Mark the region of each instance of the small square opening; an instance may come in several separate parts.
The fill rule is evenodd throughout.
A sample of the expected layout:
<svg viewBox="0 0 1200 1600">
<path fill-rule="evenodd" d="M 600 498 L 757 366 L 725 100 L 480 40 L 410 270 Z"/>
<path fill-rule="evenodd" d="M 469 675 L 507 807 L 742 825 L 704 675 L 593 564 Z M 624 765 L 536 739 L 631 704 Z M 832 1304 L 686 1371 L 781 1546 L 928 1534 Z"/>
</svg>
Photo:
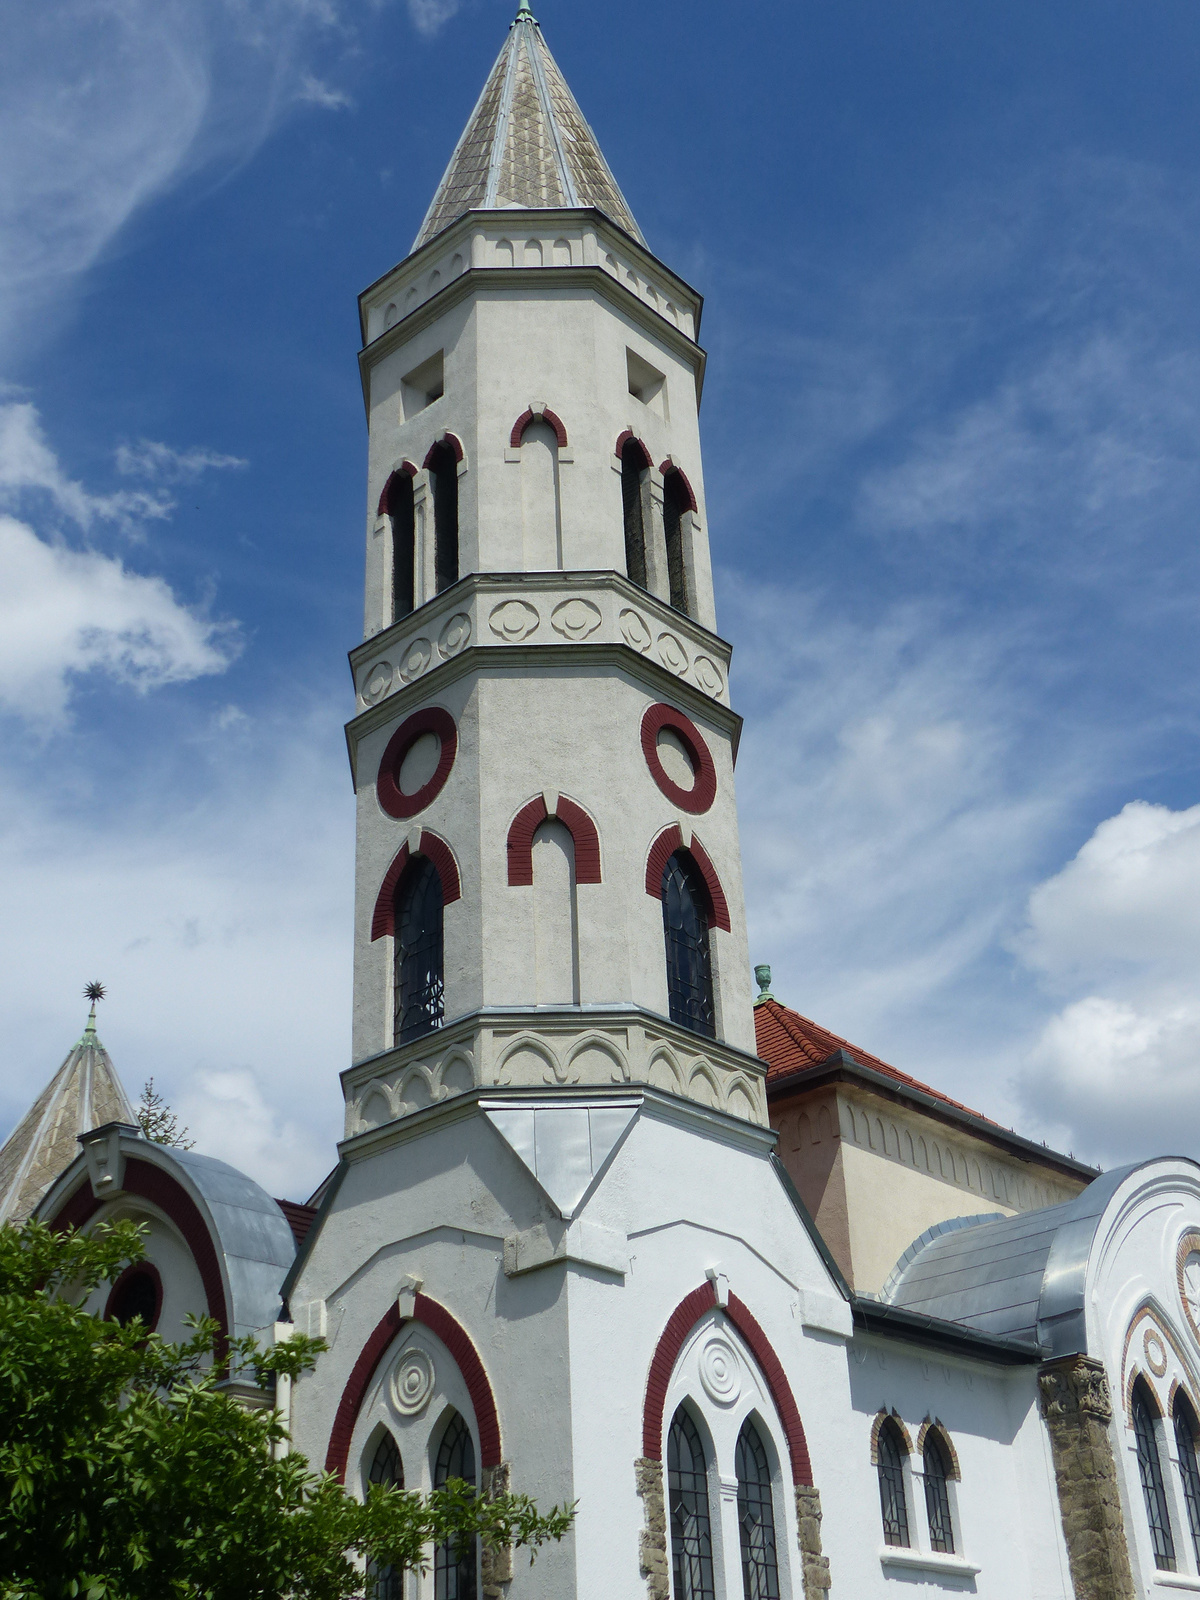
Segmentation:
<svg viewBox="0 0 1200 1600">
<path fill-rule="evenodd" d="M 401 395 L 404 419 L 409 419 L 441 397 L 444 392 L 444 352 L 440 351 L 402 378 Z"/>
<path fill-rule="evenodd" d="M 664 375 L 634 351 L 627 348 L 627 376 L 629 393 L 663 417 L 667 416 L 666 399 L 666 380 Z"/>
</svg>

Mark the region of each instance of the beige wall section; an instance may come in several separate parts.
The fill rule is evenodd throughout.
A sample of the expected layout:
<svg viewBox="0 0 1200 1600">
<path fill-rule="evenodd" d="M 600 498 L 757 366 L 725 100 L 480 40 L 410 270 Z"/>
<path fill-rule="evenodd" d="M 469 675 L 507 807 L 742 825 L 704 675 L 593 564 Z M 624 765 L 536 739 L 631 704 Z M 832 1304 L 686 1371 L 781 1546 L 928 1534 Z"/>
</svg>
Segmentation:
<svg viewBox="0 0 1200 1600">
<path fill-rule="evenodd" d="M 857 1087 L 845 1087 L 771 1104 L 771 1124 L 779 1131 L 779 1153 L 839 1265 L 856 1292 L 878 1293 L 901 1254 L 927 1228 L 954 1217 L 991 1213 L 1010 1215 L 1066 1201 L 1082 1190 L 1084 1182 L 1003 1153 L 983 1140 Z"/>
</svg>

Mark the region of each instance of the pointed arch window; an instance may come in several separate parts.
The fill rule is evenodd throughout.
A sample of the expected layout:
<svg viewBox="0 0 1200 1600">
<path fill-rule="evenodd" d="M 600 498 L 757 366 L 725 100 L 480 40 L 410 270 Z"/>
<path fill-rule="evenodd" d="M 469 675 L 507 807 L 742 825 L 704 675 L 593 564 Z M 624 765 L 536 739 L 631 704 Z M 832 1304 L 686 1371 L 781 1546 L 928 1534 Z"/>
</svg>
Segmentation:
<svg viewBox="0 0 1200 1600">
<path fill-rule="evenodd" d="M 878 1478 L 885 1545 L 907 1548 L 911 1544 L 903 1459 L 908 1452 L 898 1426 L 893 1419 L 887 1418 L 880 1427 L 877 1440 Z"/>
<path fill-rule="evenodd" d="M 669 1433 L 667 1459 L 672 1572 L 672 1600 L 715 1600 L 707 1462 L 694 1422 L 682 1406 L 673 1419 Z"/>
<path fill-rule="evenodd" d="M 426 458 L 432 490 L 435 536 L 436 592 L 440 593 L 459 580 L 459 564 L 458 456 L 450 444 L 443 440 L 434 445 Z"/>
<path fill-rule="evenodd" d="M 1200 1432 L 1195 1414 L 1188 1400 L 1181 1392 L 1176 1398 L 1174 1408 L 1174 1427 L 1180 1473 L 1190 1532 L 1198 1565 L 1200 1565 L 1200 1469 L 1197 1458 L 1197 1439 Z"/>
<path fill-rule="evenodd" d="M 648 464 L 643 447 L 634 438 L 628 438 L 621 449 L 621 481 L 623 508 L 626 570 L 629 580 L 644 589 L 648 588 L 646 550 L 645 487 L 648 477 Z"/>
<path fill-rule="evenodd" d="M 434 1600 L 478 1600 L 478 1583 L 476 1541 L 472 1538 L 462 1545 L 446 1543 L 436 1549 L 434 1564 Z M 434 1472 L 434 1488 L 443 1488 L 450 1479 L 458 1479 L 473 1487 L 477 1487 L 476 1462 L 474 1443 L 464 1419 L 455 1412 L 446 1428 L 436 1458 Z"/>
<path fill-rule="evenodd" d="M 406 469 L 393 473 L 388 485 L 387 508 L 392 534 L 393 621 L 399 620 L 411 613 L 415 606 L 415 513 L 412 476 Z"/>
<path fill-rule="evenodd" d="M 1139 1472 L 1156 1567 L 1160 1570 L 1176 1571 L 1176 1556 L 1165 1490 L 1156 1425 L 1158 1413 L 1141 1378 L 1134 1383 L 1131 1399 L 1131 1408 Z"/>
<path fill-rule="evenodd" d="M 691 494 L 682 474 L 677 470 L 670 470 L 664 476 L 664 526 L 670 598 L 671 606 L 687 615 L 691 615 L 689 603 L 689 588 L 684 546 L 685 518 L 692 508 Z"/>
<path fill-rule="evenodd" d="M 930 1548 L 935 1552 L 953 1554 L 955 1549 L 948 1484 L 951 1470 L 946 1449 L 935 1428 L 930 1428 L 922 1450 L 924 1475 L 926 1507 L 929 1528 Z"/>
<path fill-rule="evenodd" d="M 758 1432 L 748 1419 L 743 1425 L 737 1441 L 735 1458 L 744 1600 L 780 1600 L 773 1506 L 772 1476 L 766 1451 Z"/>
<path fill-rule="evenodd" d="M 379 1440 L 373 1455 L 367 1483 L 403 1489 L 404 1481 L 401 1458 L 395 1439 L 386 1430 Z M 403 1600 L 403 1571 L 390 1566 L 379 1566 L 369 1561 L 367 1571 L 369 1600 Z"/>
<path fill-rule="evenodd" d="M 665 937 L 669 1014 L 672 1022 L 708 1037 L 715 1037 L 715 1023 L 707 888 L 689 852 L 677 849 L 668 859 L 663 870 L 661 893 Z"/>
<path fill-rule="evenodd" d="M 396 887 L 394 910 L 395 949 L 394 998 L 394 1044 L 400 1045 L 442 1026 L 444 1011 L 443 894 L 441 879 L 432 859 L 423 855 L 412 856 Z"/>
</svg>

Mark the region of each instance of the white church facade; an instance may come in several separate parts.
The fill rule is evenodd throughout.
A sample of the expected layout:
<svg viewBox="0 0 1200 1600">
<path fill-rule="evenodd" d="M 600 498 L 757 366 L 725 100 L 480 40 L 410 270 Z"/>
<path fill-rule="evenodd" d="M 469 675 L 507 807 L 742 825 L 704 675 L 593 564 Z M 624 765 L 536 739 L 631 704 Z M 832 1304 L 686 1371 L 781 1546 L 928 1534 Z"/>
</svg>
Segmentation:
<svg viewBox="0 0 1200 1600">
<path fill-rule="evenodd" d="M 93 1297 L 98 1314 L 143 1317 L 169 1339 L 205 1310 L 229 1333 L 321 1334 L 330 1346 L 311 1373 L 275 1394 L 295 1447 L 360 1493 L 373 1478 L 426 1489 L 452 1476 L 578 1507 L 570 1535 L 529 1563 L 505 1550 L 439 1551 L 428 1575 L 376 1574 L 377 1600 L 858 1600 L 953 1591 L 1004 1600 L 1111 1600 L 1200 1590 L 1200 1166 L 1170 1157 L 1103 1174 L 1016 1135 L 810 1022 L 750 981 L 733 776 L 741 722 L 728 697 L 730 649 L 716 631 L 698 417 L 704 372 L 699 295 L 651 253 L 533 18 L 522 5 L 408 257 L 360 297 L 369 452 L 364 640 L 349 653 L 357 703 L 346 734 L 357 802 L 353 1047 L 335 1169 L 308 1202 L 279 1201 L 221 1161 L 142 1138 L 93 1024 L 0 1153 L 0 1219 L 36 1213 L 62 1227 L 128 1215 L 149 1226 L 148 1259 Z"/>
</svg>

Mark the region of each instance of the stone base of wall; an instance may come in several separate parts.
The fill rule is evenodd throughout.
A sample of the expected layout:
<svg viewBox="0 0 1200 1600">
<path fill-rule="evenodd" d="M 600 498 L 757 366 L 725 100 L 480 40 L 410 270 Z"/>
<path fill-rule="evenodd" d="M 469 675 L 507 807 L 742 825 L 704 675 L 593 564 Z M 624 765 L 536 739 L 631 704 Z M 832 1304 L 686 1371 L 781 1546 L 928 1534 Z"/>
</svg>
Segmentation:
<svg viewBox="0 0 1200 1600">
<path fill-rule="evenodd" d="M 1051 1441 L 1063 1527 L 1076 1600 L 1132 1600 L 1135 1594 L 1126 1538 L 1115 1462 L 1109 1432 L 1113 1409 L 1103 1364 L 1084 1356 L 1072 1356 L 1044 1365 L 1039 1374 L 1041 1408 Z"/>
<path fill-rule="evenodd" d="M 819 1493 L 815 1486 L 796 1486 L 795 1493 L 798 1528 L 798 1544 L 801 1557 L 804 1600 L 823 1600 L 831 1586 L 829 1559 L 822 1553 L 821 1532 L 822 1514 Z"/>
<path fill-rule="evenodd" d="M 649 1458 L 639 1458 L 635 1462 L 637 1492 L 644 1505 L 645 1524 L 639 1540 L 640 1572 L 647 1581 L 649 1600 L 670 1600 L 670 1571 L 667 1548 L 667 1535 L 663 1463 Z"/>
<path fill-rule="evenodd" d="M 512 1581 L 514 1564 L 513 1549 L 511 1545 L 497 1546 L 483 1544 L 481 1554 L 481 1568 L 480 1572 L 482 1591 L 485 1600 L 503 1600 L 506 1585 Z M 511 1492 L 511 1468 L 509 1463 L 501 1462 L 497 1466 L 483 1469 L 481 1476 L 481 1490 L 484 1498 L 497 1498 Z"/>
</svg>

